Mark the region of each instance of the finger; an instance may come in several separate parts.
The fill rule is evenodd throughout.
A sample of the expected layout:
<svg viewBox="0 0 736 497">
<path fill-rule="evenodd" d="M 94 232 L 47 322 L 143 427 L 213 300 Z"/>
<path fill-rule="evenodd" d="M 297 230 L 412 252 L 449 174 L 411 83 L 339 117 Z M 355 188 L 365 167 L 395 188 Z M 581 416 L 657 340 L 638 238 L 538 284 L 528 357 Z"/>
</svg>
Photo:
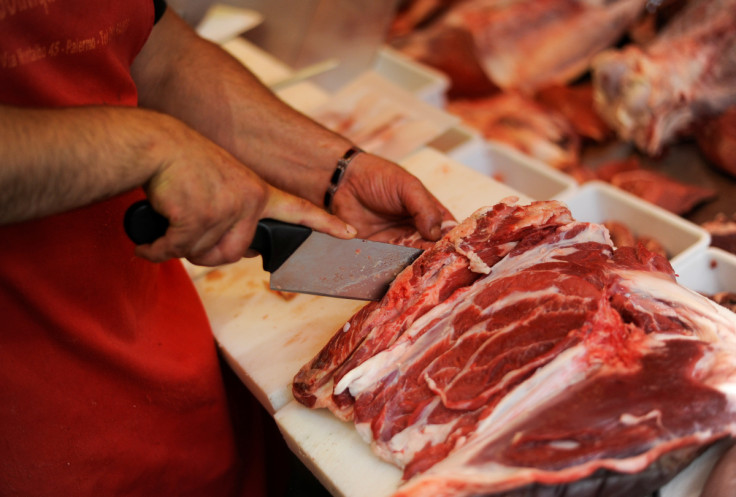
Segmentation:
<svg viewBox="0 0 736 497">
<path fill-rule="evenodd" d="M 189 261 L 198 265 L 209 266 L 238 262 L 242 257 L 259 255 L 254 251 L 250 251 L 249 248 L 253 238 L 255 223 L 249 219 L 243 219 L 232 226 L 218 241 L 218 242 L 205 252 L 188 258 Z"/>
<path fill-rule="evenodd" d="M 402 200 L 417 229 L 422 237 L 428 240 L 437 241 L 441 236 L 441 226 L 443 221 L 453 219 L 453 217 L 449 210 L 434 197 L 418 179 L 414 178 L 414 180 L 407 182 L 401 192 Z"/>
<path fill-rule="evenodd" d="M 150 244 L 137 247 L 136 254 L 154 262 L 162 262 L 174 258 L 184 258 L 195 260 L 208 253 L 216 246 L 227 232 L 233 222 L 228 219 L 221 219 L 214 221 L 209 221 L 203 227 L 200 223 L 196 230 L 183 223 L 174 221 L 169 226 L 164 236 Z"/>
<path fill-rule="evenodd" d="M 271 218 L 290 223 L 303 225 L 315 230 L 340 238 L 348 239 L 356 236 L 357 230 L 351 225 L 346 223 L 336 216 L 330 214 L 321 208 L 304 199 L 273 188 L 263 213 L 263 217 Z"/>
</svg>

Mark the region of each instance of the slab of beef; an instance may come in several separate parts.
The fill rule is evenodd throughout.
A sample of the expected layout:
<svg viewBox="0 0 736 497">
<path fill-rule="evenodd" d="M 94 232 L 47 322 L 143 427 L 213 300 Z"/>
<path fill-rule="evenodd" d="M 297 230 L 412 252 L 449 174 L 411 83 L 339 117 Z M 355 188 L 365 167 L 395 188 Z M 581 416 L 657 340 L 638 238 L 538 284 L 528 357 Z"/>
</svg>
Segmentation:
<svg viewBox="0 0 736 497">
<path fill-rule="evenodd" d="M 412 265 L 399 274 L 381 301 L 368 304 L 349 320 L 345 325 L 315 357 L 298 372 L 293 383 L 293 394 L 296 399 L 309 407 L 329 407 L 340 419 L 352 419 L 354 399 L 346 393 L 334 394 L 333 387 L 345 373 L 390 345 L 415 321 L 459 289 L 470 284 L 512 249 L 518 241 L 528 233 L 562 224 L 572 220 L 568 210 L 556 203 L 539 202 L 522 207 L 504 203 L 480 210 L 450 231 L 430 249 L 426 250 Z"/>
<path fill-rule="evenodd" d="M 704 117 L 717 115 L 736 102 L 736 0 L 692 0 L 659 34 L 651 44 L 645 46 L 627 45 L 622 50 L 610 50 L 600 54 L 593 60 L 593 79 L 596 91 L 596 108 L 601 115 L 616 131 L 620 138 L 632 142 L 644 152 L 654 156 L 660 153 L 665 146 L 683 136 L 692 134 L 691 126 Z"/>
<path fill-rule="evenodd" d="M 472 74 L 477 78 L 477 69 L 481 69 L 491 82 L 505 90 L 514 89 L 529 93 L 546 86 L 571 82 L 586 72 L 593 56 L 614 44 L 644 9 L 645 0 L 472 0 L 455 3 L 436 23 L 402 41 L 401 49 L 411 56 L 434 67 L 453 70 L 464 69 L 456 74 L 448 73 L 451 80 L 461 86 L 463 77 Z M 457 48 L 453 51 L 441 51 L 442 46 L 450 40 Z"/>
<path fill-rule="evenodd" d="M 668 260 L 641 247 L 614 248 L 605 226 L 574 221 L 561 203 L 549 201 L 518 206 L 507 201 L 479 211 L 441 241 L 409 275 L 434 273 L 433 279 L 410 289 L 402 280 L 394 294 L 370 309 L 373 315 L 383 309 L 392 316 L 371 327 L 360 343 L 347 345 L 340 336 L 362 326 L 355 318 L 306 369 L 309 374 L 325 365 L 324 374 L 332 377 L 331 396 L 351 399 L 351 416 L 359 433 L 381 457 L 403 468 L 405 481 L 395 496 L 561 496 L 643 496 L 660 486 L 709 443 L 736 434 L 736 315 L 705 297 L 678 285 Z M 449 274 L 452 281 L 463 274 L 462 283 L 445 286 L 441 272 L 446 261 L 457 266 Z M 370 343 L 365 354 L 360 351 L 364 343 Z"/>
</svg>

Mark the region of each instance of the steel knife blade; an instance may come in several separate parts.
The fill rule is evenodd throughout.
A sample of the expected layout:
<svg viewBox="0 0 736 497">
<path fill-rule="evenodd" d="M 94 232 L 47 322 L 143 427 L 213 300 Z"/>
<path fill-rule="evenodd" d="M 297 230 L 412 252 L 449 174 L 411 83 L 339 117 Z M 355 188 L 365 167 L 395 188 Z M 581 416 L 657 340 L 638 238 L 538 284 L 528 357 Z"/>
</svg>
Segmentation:
<svg viewBox="0 0 736 497">
<path fill-rule="evenodd" d="M 250 248 L 261 254 L 264 270 L 270 272 L 270 287 L 274 290 L 360 300 L 380 300 L 396 276 L 422 253 L 420 249 L 361 239 L 341 239 L 312 230 L 307 227 L 270 219 L 262 219 L 258 223 Z M 155 211 L 147 199 L 135 203 L 127 210 L 124 221 L 125 230 L 132 241 L 138 244 L 151 243 L 165 234 L 169 221 Z"/>
</svg>

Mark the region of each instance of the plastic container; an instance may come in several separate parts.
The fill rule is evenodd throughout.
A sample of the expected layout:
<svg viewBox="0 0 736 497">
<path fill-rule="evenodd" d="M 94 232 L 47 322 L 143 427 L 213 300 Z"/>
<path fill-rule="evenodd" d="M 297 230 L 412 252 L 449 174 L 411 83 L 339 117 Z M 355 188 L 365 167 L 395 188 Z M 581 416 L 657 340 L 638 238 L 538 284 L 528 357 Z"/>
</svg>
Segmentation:
<svg viewBox="0 0 736 497">
<path fill-rule="evenodd" d="M 673 267 L 677 267 L 706 249 L 710 243 L 710 234 L 702 228 L 674 214 L 611 185 L 600 181 L 591 181 L 572 191 L 555 197 L 567 203 L 574 217 L 580 221 L 599 223 L 611 220 L 623 223 L 637 236 L 646 236 L 657 240 L 665 249 Z"/>
<path fill-rule="evenodd" d="M 724 291 L 736 292 L 736 255 L 715 247 L 710 247 L 685 260 L 672 265 L 678 275 L 678 282 L 694 291 L 705 294 L 713 294 Z"/>
<path fill-rule="evenodd" d="M 437 149 L 455 160 L 504 184 L 535 200 L 546 200 L 569 194 L 576 189 L 577 184 L 571 177 L 551 168 L 545 164 L 503 144 L 486 141 L 476 132 L 466 127 L 460 125 L 452 128 L 429 144 L 433 148 Z"/>
<path fill-rule="evenodd" d="M 411 93 L 373 71 L 368 71 L 355 79 L 337 92 L 332 94 L 324 104 L 308 112 L 311 117 L 325 126 L 349 138 L 361 148 L 394 161 L 398 161 L 424 146 L 459 122 L 458 118 L 424 102 Z"/>
<path fill-rule="evenodd" d="M 382 47 L 378 52 L 372 69 L 396 85 L 415 95 L 423 101 L 438 108 L 444 108 L 446 103 L 446 92 L 449 86 L 449 79 L 444 73 L 417 62 L 398 51 L 389 47 Z"/>
</svg>

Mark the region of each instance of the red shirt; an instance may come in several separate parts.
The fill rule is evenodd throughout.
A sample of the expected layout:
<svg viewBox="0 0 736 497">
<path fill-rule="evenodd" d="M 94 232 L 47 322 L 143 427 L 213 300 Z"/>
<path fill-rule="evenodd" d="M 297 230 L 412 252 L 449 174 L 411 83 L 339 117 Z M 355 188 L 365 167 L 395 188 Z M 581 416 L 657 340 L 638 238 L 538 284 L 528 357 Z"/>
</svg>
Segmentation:
<svg viewBox="0 0 736 497">
<path fill-rule="evenodd" d="M 123 212 L 142 192 L 138 190 L 69 213 L 0 227 L 0 484 L 0 495 L 107 496 L 113 495 L 208 496 L 233 495 L 238 484 L 235 447 L 213 338 L 204 311 L 189 279 L 178 260 L 156 265 L 136 257 L 122 227 Z M 0 3 L 0 103 L 22 106 L 136 105 L 138 96 L 128 68 L 152 30 L 154 15 L 152 0 L 30 0 Z"/>
</svg>

